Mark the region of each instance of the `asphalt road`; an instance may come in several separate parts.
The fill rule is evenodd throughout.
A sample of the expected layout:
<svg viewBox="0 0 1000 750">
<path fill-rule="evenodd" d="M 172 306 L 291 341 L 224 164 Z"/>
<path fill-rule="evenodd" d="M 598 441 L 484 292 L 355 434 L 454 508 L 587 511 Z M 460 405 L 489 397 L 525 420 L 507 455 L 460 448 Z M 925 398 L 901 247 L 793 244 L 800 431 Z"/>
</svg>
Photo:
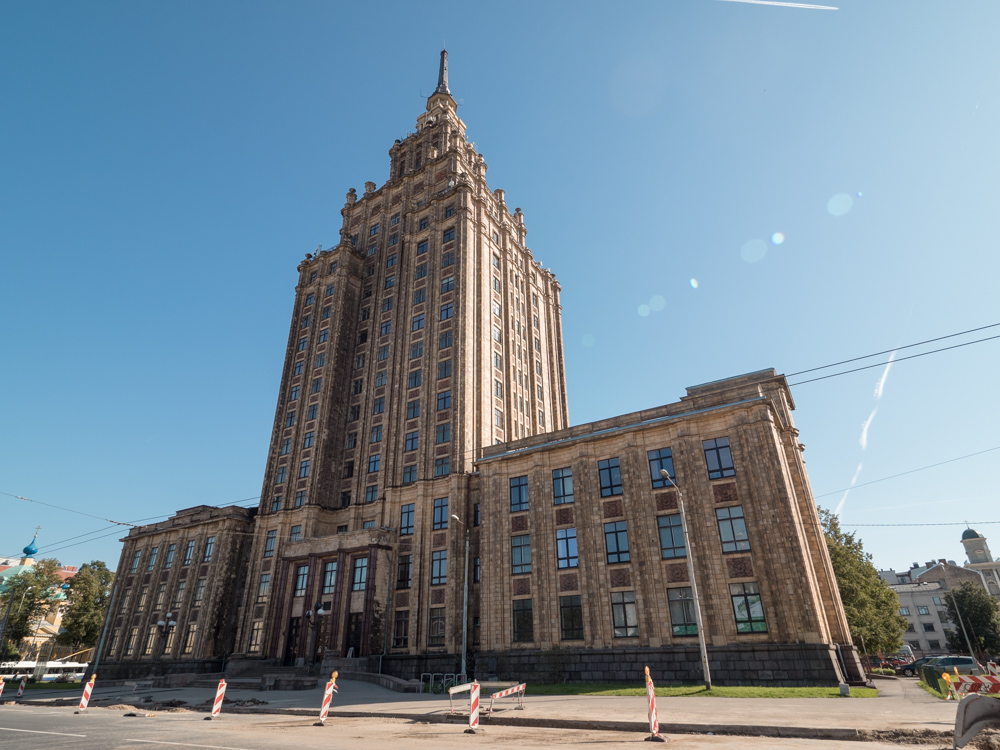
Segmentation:
<svg viewBox="0 0 1000 750">
<path fill-rule="evenodd" d="M 73 714 L 73 709 L 0 705 L 0 748 L 43 748 L 47 750 L 117 750 L 166 750 L 197 747 L 209 750 L 271 750 L 281 748 L 340 750 L 361 750 L 384 745 L 415 750 L 437 750 L 480 746 L 532 750 L 561 745 L 578 745 L 610 750 L 653 746 L 643 742 L 644 735 L 631 733 L 486 726 L 475 736 L 465 735 L 460 724 L 430 724 L 393 719 L 362 718 L 358 719 L 331 718 L 325 727 L 313 727 L 314 719 L 253 715 L 225 715 L 214 721 L 205 721 L 205 714 L 193 712 L 160 713 L 152 717 L 125 717 L 122 710 L 92 708 L 84 715 Z M 692 735 L 669 735 L 672 747 L 705 750 L 870 750 L 874 748 L 899 749 L 903 746 L 871 743 Z"/>
</svg>

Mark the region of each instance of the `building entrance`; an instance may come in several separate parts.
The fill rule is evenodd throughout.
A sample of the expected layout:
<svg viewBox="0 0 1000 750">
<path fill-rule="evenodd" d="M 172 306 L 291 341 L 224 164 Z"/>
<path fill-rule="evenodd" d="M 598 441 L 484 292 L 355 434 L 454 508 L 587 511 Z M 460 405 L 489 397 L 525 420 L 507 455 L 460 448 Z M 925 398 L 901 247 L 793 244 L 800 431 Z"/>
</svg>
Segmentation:
<svg viewBox="0 0 1000 750">
<path fill-rule="evenodd" d="M 284 660 L 284 666 L 294 666 L 299 653 L 299 639 L 301 618 L 294 617 L 289 620 L 288 632 Z"/>
<path fill-rule="evenodd" d="M 364 613 L 349 613 L 348 624 L 345 643 L 345 652 L 353 648 L 353 656 L 358 657 L 362 655 L 362 634 Z"/>
</svg>

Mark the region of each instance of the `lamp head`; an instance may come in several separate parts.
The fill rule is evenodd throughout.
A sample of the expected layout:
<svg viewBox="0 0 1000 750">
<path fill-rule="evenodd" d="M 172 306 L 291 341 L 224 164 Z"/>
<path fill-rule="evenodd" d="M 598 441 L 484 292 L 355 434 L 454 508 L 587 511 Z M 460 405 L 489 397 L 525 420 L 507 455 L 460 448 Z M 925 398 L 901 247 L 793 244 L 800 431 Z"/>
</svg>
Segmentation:
<svg viewBox="0 0 1000 750">
<path fill-rule="evenodd" d="M 669 482 L 670 477 L 668 471 L 665 469 L 660 469 L 660 474 L 663 478 L 668 480 Z"/>
</svg>

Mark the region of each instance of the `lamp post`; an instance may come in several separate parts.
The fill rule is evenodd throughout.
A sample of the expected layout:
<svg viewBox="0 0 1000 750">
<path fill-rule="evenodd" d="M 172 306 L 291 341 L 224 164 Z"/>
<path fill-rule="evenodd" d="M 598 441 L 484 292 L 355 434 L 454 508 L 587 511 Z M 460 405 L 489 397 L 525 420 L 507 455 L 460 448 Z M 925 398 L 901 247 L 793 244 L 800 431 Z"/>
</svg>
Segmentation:
<svg viewBox="0 0 1000 750">
<path fill-rule="evenodd" d="M 310 647 L 310 661 L 315 662 L 316 641 L 323 616 L 326 614 L 321 601 L 316 601 L 312 610 L 307 611 L 305 615 L 307 620 L 311 624 Z"/>
<path fill-rule="evenodd" d="M 687 565 L 696 617 L 696 623 L 705 684 L 707 690 L 712 690 L 710 671 L 698 590 L 695 578 L 693 556 L 693 542 L 688 533 L 683 497 L 682 493 L 666 469 L 660 469 L 660 475 L 674 487 L 678 495 L 678 506 L 682 527 L 682 531 L 687 549 Z"/>
<path fill-rule="evenodd" d="M 469 527 L 459 519 L 457 515 L 452 514 L 451 517 L 464 527 L 466 532 L 465 537 L 464 589 L 463 598 L 462 635 L 461 664 L 461 674 L 467 677 L 466 668 L 467 643 L 468 629 L 468 602 L 469 580 L 469 572 L 468 568 L 469 562 L 470 532 Z"/>
<path fill-rule="evenodd" d="M 161 659 L 165 655 L 170 638 L 170 636 L 177 624 L 173 619 L 173 612 L 167 612 L 164 620 L 157 621 L 156 625 L 161 636 Z"/>
</svg>

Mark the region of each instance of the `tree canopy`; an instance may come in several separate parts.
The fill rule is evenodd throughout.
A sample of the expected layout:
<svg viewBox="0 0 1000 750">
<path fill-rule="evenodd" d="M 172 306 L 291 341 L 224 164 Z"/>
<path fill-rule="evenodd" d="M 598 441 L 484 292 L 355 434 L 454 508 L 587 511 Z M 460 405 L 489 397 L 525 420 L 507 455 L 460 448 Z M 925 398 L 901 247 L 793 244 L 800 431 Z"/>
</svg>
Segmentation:
<svg viewBox="0 0 1000 750">
<path fill-rule="evenodd" d="M 946 631 L 947 642 L 950 650 L 956 653 L 968 653 L 968 647 L 962 629 L 963 623 L 971 646 L 977 653 L 973 655 L 978 658 L 986 654 L 1000 654 L 1000 611 L 997 603 L 983 587 L 970 581 L 965 581 L 960 586 L 946 593 L 944 597 L 950 619 L 956 629 Z M 956 613 L 956 602 L 959 609 Z"/>
<path fill-rule="evenodd" d="M 42 559 L 30 568 L 9 578 L 0 594 L 0 620 L 10 611 L 5 637 L 5 653 L 0 654 L 1 659 L 16 659 L 22 642 L 33 634 L 38 621 L 58 605 L 57 598 L 62 581 L 58 573 L 61 564 L 55 559 Z"/>
<path fill-rule="evenodd" d="M 111 585 L 115 574 L 109 570 L 103 561 L 94 560 L 81 566 L 79 570 L 69 582 L 67 611 L 62 620 L 62 629 L 56 640 L 61 645 L 71 646 L 80 649 L 97 645 L 109 601 Z"/>
<path fill-rule="evenodd" d="M 837 516 L 823 509 L 819 509 L 827 544 L 837 583 L 854 644 L 868 653 L 893 653 L 902 646 L 902 633 L 907 629 L 907 621 L 898 614 L 899 604 L 897 595 L 879 576 L 871 560 L 871 555 L 865 552 L 862 544 L 853 534 L 842 531 Z"/>
</svg>

